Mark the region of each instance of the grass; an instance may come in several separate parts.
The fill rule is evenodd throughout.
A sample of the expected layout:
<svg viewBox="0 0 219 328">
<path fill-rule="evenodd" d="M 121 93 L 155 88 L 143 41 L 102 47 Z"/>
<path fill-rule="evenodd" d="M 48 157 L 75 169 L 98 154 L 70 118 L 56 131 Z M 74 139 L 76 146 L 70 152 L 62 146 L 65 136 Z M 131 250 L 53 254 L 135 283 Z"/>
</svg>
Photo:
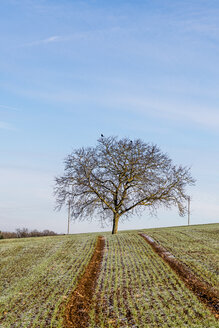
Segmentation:
<svg viewBox="0 0 219 328">
<path fill-rule="evenodd" d="M 92 255 L 96 241 L 96 234 L 86 235 L 47 237 L 7 240 L 0 241 L 0 328 L 27 327 L 36 328 L 57 327 L 62 327 L 62 311 L 71 291 L 76 285 L 78 276 L 82 273 L 89 261 Z"/>
<path fill-rule="evenodd" d="M 169 327 L 197 328 L 202 327 L 215 328 L 219 326 L 214 316 L 194 295 L 171 269 L 152 249 L 143 238 L 134 232 L 122 232 L 114 236 L 105 232 L 105 248 L 101 268 L 94 293 L 89 315 L 90 317 L 89 328 L 120 328 L 130 327 L 134 328 Z M 79 278 L 85 270 L 93 254 L 97 239 L 97 234 L 83 234 L 77 235 L 4 240 L 0 240 L 0 328 L 59 328 L 63 327 L 63 314 L 71 293 L 76 287 Z M 219 225 L 204 225 L 198 226 L 152 229 L 144 230 L 144 232 L 156 239 L 204 280 L 215 287 L 217 282 L 218 258 L 218 237 L 217 233 Z"/>
<path fill-rule="evenodd" d="M 167 249 L 181 261 L 188 266 L 193 273 L 213 287 L 218 289 L 219 283 L 218 275 L 219 273 L 219 224 L 210 224 L 208 225 L 198 225 L 192 226 L 152 229 L 145 230 L 143 231 L 152 237 Z"/>
<path fill-rule="evenodd" d="M 93 301 L 93 307 L 90 313 L 91 322 L 89 328 L 100 327 L 104 328 L 109 327 L 172 327 L 217 327 L 217 321 L 209 311 L 198 300 L 171 269 L 163 261 L 141 237 L 133 233 L 122 233 L 115 236 L 106 235 L 106 248 L 97 287 Z"/>
</svg>

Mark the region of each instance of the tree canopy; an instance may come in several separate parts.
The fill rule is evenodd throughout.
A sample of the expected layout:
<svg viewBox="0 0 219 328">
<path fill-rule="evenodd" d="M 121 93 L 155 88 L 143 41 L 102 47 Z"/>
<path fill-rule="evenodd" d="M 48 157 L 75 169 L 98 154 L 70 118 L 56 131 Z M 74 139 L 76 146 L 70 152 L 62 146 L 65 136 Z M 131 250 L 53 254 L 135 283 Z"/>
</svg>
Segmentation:
<svg viewBox="0 0 219 328">
<path fill-rule="evenodd" d="M 169 156 L 161 151 L 157 145 L 150 144 L 146 143 L 139 139 L 131 140 L 128 138 L 119 139 L 113 136 L 107 137 L 102 136 L 95 147 L 80 148 L 73 151 L 65 160 L 65 169 L 63 175 L 55 178 L 55 192 L 58 211 L 65 205 L 70 204 L 71 208 L 71 216 L 73 220 L 90 220 L 95 217 L 100 219 L 102 222 L 109 221 L 113 223 L 112 234 L 117 233 L 118 227 L 119 217 L 126 218 L 130 215 L 139 214 L 147 207 L 152 212 L 156 211 L 158 207 L 163 206 L 169 208 L 177 205 L 180 215 L 186 214 L 186 201 L 188 197 L 185 190 L 186 185 L 193 185 L 196 181 L 191 177 L 190 168 L 180 166 L 175 166 Z"/>
</svg>

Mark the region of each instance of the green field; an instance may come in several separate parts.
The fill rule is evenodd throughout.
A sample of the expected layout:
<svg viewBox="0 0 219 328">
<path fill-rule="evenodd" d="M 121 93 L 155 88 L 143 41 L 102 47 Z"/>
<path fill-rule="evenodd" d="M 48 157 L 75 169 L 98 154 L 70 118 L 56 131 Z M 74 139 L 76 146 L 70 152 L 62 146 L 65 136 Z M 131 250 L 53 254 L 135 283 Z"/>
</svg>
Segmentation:
<svg viewBox="0 0 219 328">
<path fill-rule="evenodd" d="M 62 327 L 62 312 L 70 292 L 76 285 L 78 275 L 84 270 L 92 255 L 96 240 L 96 234 L 86 235 L 46 237 L 6 240 L 0 240 L 0 328 L 25 327 L 40 327 L 44 328 L 51 327 Z"/>
<path fill-rule="evenodd" d="M 217 327 L 217 323 L 211 314 L 185 286 L 178 277 L 169 267 L 152 249 L 140 236 L 132 233 L 123 233 L 116 236 L 108 236 L 102 268 L 93 302 L 99 305 L 91 311 L 91 323 L 89 327 L 158 327 Z"/>
<path fill-rule="evenodd" d="M 121 232 L 113 236 L 109 233 L 102 233 L 105 237 L 105 246 L 101 268 L 91 304 L 89 328 L 126 327 L 138 328 L 163 327 L 210 327 L 214 328 L 219 326 L 218 322 L 210 311 L 201 303 L 172 270 L 152 249 L 142 237 L 136 231 L 130 232 Z M 4 240 L 0 240 L 0 328 L 24 327 L 32 328 L 63 327 L 63 314 L 71 292 L 75 289 L 79 278 L 84 271 L 92 256 L 97 240 L 97 234 L 83 234 L 77 235 Z M 219 225 L 210 225 L 143 230 L 148 234 L 160 242 L 182 261 L 192 268 L 193 272 L 213 286 L 217 284 L 217 263 L 218 231 Z"/>
</svg>

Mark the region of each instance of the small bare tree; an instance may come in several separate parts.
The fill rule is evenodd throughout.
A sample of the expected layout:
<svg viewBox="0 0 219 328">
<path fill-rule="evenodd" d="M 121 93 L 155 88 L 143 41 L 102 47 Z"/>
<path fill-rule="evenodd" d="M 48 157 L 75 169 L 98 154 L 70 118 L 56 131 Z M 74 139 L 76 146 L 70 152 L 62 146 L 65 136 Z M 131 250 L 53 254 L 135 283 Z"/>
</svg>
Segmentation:
<svg viewBox="0 0 219 328">
<path fill-rule="evenodd" d="M 124 218 L 132 214 L 140 213 L 146 206 L 153 212 L 162 205 L 168 208 L 174 205 L 178 207 L 180 215 L 186 214 L 186 201 L 188 197 L 185 192 L 186 185 L 192 185 L 196 182 L 191 176 L 190 169 L 180 166 L 177 167 L 172 164 L 172 160 L 155 145 L 148 144 L 139 139 L 133 141 L 127 138 L 119 140 L 115 137 L 102 137 L 98 141 L 97 147 L 81 148 L 76 150 L 65 159 L 65 170 L 64 175 L 56 178 L 55 192 L 58 211 L 64 205 L 68 205 L 70 199 L 71 209 L 71 215 L 73 220 L 90 220 L 94 215 L 100 218 L 103 222 L 107 220 L 113 223 L 112 233 L 116 235 L 118 228 L 118 223 L 121 216 Z"/>
</svg>

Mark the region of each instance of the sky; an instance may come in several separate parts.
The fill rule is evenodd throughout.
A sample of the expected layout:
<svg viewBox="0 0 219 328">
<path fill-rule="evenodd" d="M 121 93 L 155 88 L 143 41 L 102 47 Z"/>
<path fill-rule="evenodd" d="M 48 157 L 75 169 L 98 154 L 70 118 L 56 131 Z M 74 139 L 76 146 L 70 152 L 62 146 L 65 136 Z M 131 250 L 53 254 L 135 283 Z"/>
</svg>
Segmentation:
<svg viewBox="0 0 219 328">
<path fill-rule="evenodd" d="M 54 212 L 55 200 L 53 193 L 54 177 L 62 174 L 64 169 L 63 159 L 74 150 L 80 147 L 95 146 L 99 135 L 138 138 L 146 142 L 157 144 L 176 164 L 191 167 L 192 176 L 196 179 L 196 185 L 187 189 L 191 199 L 191 224 L 215 223 L 219 221 L 219 36 L 219 0 L 176 0 L 114 1 L 0 0 L 0 7 L 0 231 L 11 231 L 24 227 L 41 230 L 47 229 L 65 234 L 67 227 L 67 211 Z M 137 229 L 187 224 L 187 217 L 180 217 L 176 209 L 167 210 L 160 208 L 156 217 L 150 217 L 147 208 L 141 217 L 133 217 L 128 221 L 120 222 L 119 229 Z M 112 225 L 101 227 L 96 220 L 91 222 L 71 223 L 70 233 L 110 230 Z"/>
</svg>

